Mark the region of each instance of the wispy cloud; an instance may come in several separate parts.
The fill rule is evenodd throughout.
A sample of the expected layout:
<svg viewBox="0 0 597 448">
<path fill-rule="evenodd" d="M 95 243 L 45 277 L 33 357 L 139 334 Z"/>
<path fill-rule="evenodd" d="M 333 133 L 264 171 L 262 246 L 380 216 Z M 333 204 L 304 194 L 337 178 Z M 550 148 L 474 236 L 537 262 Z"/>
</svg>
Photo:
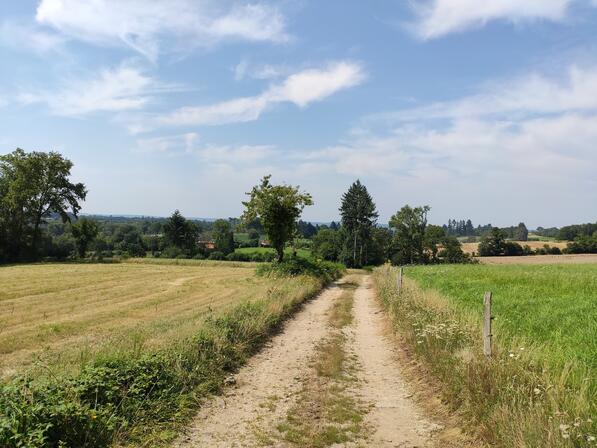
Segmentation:
<svg viewBox="0 0 597 448">
<path fill-rule="evenodd" d="M 423 0 L 415 4 L 415 11 L 418 16 L 418 20 L 413 26 L 417 35 L 423 39 L 432 39 L 444 36 L 448 34 L 481 27 L 490 21 L 499 20 L 515 23 L 539 20 L 560 21 L 564 19 L 568 8 L 575 0 L 485 0 L 481 1 L 475 0 Z"/>
<path fill-rule="evenodd" d="M 217 3 L 204 0 L 179 0 L 163 1 L 127 0 L 42 0 L 37 8 L 36 19 L 39 24 L 50 26 L 55 30 L 65 36 L 99 45 L 122 45 L 130 47 L 154 62 L 165 49 L 164 41 L 169 38 L 176 39 L 177 45 L 185 47 L 207 47 L 224 40 L 234 39 L 254 41 L 286 42 L 291 38 L 286 31 L 285 18 L 277 8 L 264 3 L 253 4 L 224 2 Z M 167 48 L 177 48 L 170 41 Z"/>
<path fill-rule="evenodd" d="M 550 77 L 537 73 L 532 73 L 511 79 L 489 83 L 479 88 L 477 93 L 452 101 L 432 103 L 428 105 L 370 117 L 374 120 L 416 121 L 443 118 L 485 117 L 489 116 L 510 118 L 523 115 L 537 115 L 570 112 L 597 111 L 597 66 L 571 66 L 558 77 Z"/>
<path fill-rule="evenodd" d="M 177 87 L 164 85 L 133 67 L 124 64 L 116 68 L 102 70 L 98 76 L 84 79 L 73 79 L 63 82 L 63 86 L 56 90 L 33 91 L 21 93 L 17 98 L 22 104 L 45 103 L 53 114 L 64 116 L 78 116 L 96 112 L 115 112 L 141 109 L 152 99 L 152 95 L 158 92 L 169 91 Z"/>
<path fill-rule="evenodd" d="M 320 101 L 339 91 L 355 86 L 363 82 L 366 76 L 361 65 L 353 62 L 336 62 L 328 64 L 325 68 L 303 70 L 288 77 L 281 83 L 272 85 L 265 91 L 259 95 L 234 99 L 206 106 L 183 107 L 156 119 L 157 124 L 174 126 L 181 125 L 217 125 L 238 122 L 256 121 L 266 108 L 275 104 L 287 102 L 293 103 L 302 108 L 314 102 Z"/>
<path fill-rule="evenodd" d="M 32 23 L 19 22 L 13 21 L 5 21 L 0 24 L 0 45 L 7 47 L 14 50 L 27 50 L 42 54 L 62 50 L 66 39 L 58 34 L 41 29 Z"/>
<path fill-rule="evenodd" d="M 258 64 L 252 63 L 246 59 L 242 59 L 234 68 L 234 78 L 238 81 L 248 78 L 266 80 L 278 78 L 289 75 L 293 71 L 289 65 Z"/>
</svg>

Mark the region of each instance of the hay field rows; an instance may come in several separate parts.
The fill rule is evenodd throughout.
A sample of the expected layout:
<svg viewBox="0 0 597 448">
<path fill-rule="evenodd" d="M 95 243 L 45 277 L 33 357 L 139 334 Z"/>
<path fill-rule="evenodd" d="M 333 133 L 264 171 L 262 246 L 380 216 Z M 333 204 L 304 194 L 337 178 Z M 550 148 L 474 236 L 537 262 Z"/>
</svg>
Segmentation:
<svg viewBox="0 0 597 448">
<path fill-rule="evenodd" d="M 6 377 L 30 367 L 75 370 L 91 359 L 116 352 L 137 352 L 151 350 L 180 341 L 196 332 L 205 318 L 215 312 L 240 303 L 279 294 L 294 295 L 314 285 L 306 285 L 304 280 L 288 279 L 278 282 L 254 275 L 254 266 L 204 262 L 199 264 L 137 263 L 105 264 L 47 264 L 11 266 L 0 268 L 0 377 Z"/>
</svg>

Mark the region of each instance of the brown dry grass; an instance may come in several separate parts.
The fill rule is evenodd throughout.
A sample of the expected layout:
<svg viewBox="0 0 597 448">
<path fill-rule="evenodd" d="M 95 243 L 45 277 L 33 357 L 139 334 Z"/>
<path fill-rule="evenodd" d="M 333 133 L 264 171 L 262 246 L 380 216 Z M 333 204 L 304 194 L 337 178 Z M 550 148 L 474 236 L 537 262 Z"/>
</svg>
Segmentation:
<svg viewBox="0 0 597 448">
<path fill-rule="evenodd" d="M 563 249 L 567 247 L 568 241 L 514 241 L 522 246 L 527 245 L 533 249 L 542 248 L 547 244 L 551 247 L 557 247 Z M 467 253 L 478 253 L 478 244 L 480 244 L 476 242 L 474 243 L 462 243 L 462 250 Z"/>
<path fill-rule="evenodd" d="M 294 292 L 309 285 L 300 285 L 305 279 L 276 280 L 254 276 L 254 267 L 232 267 L 221 264 L 196 266 L 124 263 L 120 264 L 51 264 L 8 266 L 0 269 L 0 377 L 5 377 L 33 366 L 56 370 L 77 368 L 94 357 L 121 351 L 137 351 L 156 348 L 175 343 L 195 333 L 207 315 L 243 301 L 265 298 L 281 290 Z"/>
<path fill-rule="evenodd" d="M 547 264 L 592 264 L 597 263 L 597 254 L 566 254 L 562 255 L 547 255 L 525 256 L 493 257 L 476 257 L 481 263 L 491 265 L 514 264 L 536 265 Z"/>
</svg>

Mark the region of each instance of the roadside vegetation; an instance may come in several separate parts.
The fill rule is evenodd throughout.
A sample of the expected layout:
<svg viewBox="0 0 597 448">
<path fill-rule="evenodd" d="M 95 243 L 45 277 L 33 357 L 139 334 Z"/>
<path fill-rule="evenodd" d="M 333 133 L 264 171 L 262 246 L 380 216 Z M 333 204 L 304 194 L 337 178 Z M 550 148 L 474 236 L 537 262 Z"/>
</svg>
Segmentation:
<svg viewBox="0 0 597 448">
<path fill-rule="evenodd" d="M 48 308 L 38 311 L 55 320 L 62 309 L 70 310 L 71 321 L 47 326 L 50 333 L 61 324 L 66 335 L 86 332 L 90 336 L 112 331 L 115 336 L 96 353 L 81 351 L 81 358 L 59 351 L 47 359 L 47 369 L 22 370 L 0 386 L 0 446 L 56 447 L 63 446 L 100 447 L 130 441 L 159 443 L 171 439 L 177 426 L 189 418 L 202 396 L 220 391 L 227 375 L 236 370 L 300 304 L 317 293 L 330 277 L 319 277 L 311 273 L 290 276 L 254 277 L 252 268 L 198 267 L 127 263 L 112 265 L 52 265 L 7 267 L 1 271 L 10 290 L 3 291 L 2 304 L 10 301 L 15 307 L 26 306 L 32 299 Z M 23 325 L 20 346 L 39 344 L 38 333 Z M 142 288 L 151 288 L 150 273 L 166 290 L 153 295 Z M 61 358 L 71 361 L 76 368 L 64 369 L 51 364 Z M 79 275 L 57 276 L 57 272 L 65 268 L 80 269 Z M 12 325 L 17 332 L 24 313 L 20 312 Z M 8 337 L 6 349 L 16 349 Z M 98 274 L 98 268 L 107 268 L 103 275 Z M 130 325 L 131 318 L 142 325 Z M 341 274 L 339 270 L 331 274 L 334 278 Z M 44 274 L 51 283 L 43 283 Z M 37 293 L 31 296 L 32 284 Z M 22 282 L 29 275 L 31 282 Z M 97 289 L 99 296 L 92 296 Z"/>
<path fill-rule="evenodd" d="M 595 311 L 594 304 L 596 266 L 476 266 L 441 266 L 408 268 L 404 288 L 399 294 L 396 287 L 397 269 L 386 266 L 376 269 L 374 276 L 381 301 L 387 309 L 396 328 L 414 356 L 423 361 L 426 371 L 439 381 L 443 398 L 469 422 L 470 429 L 490 444 L 506 447 L 548 446 L 553 447 L 594 447 L 596 426 L 594 421 L 597 385 L 595 378 Z M 487 290 L 494 292 L 494 353 L 490 360 L 482 352 L 481 325 L 482 295 Z"/>
</svg>

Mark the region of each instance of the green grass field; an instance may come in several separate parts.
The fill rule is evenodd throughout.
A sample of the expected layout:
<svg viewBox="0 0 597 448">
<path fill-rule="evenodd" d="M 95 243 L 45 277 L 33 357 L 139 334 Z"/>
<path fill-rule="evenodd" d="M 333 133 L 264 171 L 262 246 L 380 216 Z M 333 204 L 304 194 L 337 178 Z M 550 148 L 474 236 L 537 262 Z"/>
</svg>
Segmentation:
<svg viewBox="0 0 597 448">
<path fill-rule="evenodd" d="M 433 288 L 451 299 L 456 305 L 481 315 L 483 293 L 488 290 L 493 293 L 494 332 L 497 342 L 502 338 L 508 341 L 517 336 L 545 345 L 544 353 L 551 361 L 560 366 L 571 361 L 579 361 L 593 369 L 597 368 L 597 264 L 584 265 L 504 265 L 498 266 L 470 265 L 424 266 L 407 269 L 407 276 L 414 278 L 423 289 Z"/>
<path fill-rule="evenodd" d="M 380 298 L 409 351 L 424 367 L 423 375 L 431 375 L 437 383 L 443 400 L 468 421 L 469 430 L 490 446 L 521 448 L 537 447 L 568 448 L 593 447 L 597 428 L 595 417 L 597 409 L 597 305 L 597 264 L 513 265 L 443 265 L 407 267 L 403 290 L 398 292 L 396 285 L 397 269 L 386 266 L 374 270 L 374 279 Z M 486 291 L 493 292 L 492 356 L 488 358 L 483 352 L 482 328 L 483 296 Z"/>
</svg>

